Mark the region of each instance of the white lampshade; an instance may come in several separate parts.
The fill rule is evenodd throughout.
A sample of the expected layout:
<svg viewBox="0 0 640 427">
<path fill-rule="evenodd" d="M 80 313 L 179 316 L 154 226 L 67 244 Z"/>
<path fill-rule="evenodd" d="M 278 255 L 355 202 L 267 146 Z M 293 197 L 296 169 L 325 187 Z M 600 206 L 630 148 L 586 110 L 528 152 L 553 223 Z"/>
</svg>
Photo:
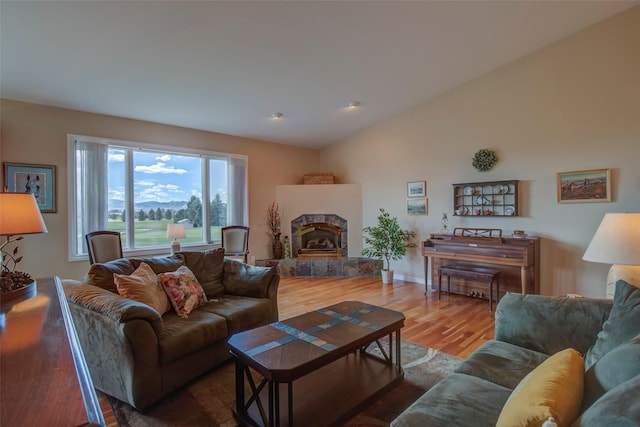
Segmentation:
<svg viewBox="0 0 640 427">
<path fill-rule="evenodd" d="M 172 224 L 168 224 L 167 231 L 167 238 L 171 238 L 175 239 L 180 238 L 184 238 L 186 237 L 186 233 L 185 229 L 184 224 L 178 223 L 174 223 Z"/>
<path fill-rule="evenodd" d="M 34 196 L 30 193 L 0 193 L 0 235 L 11 236 L 16 235 L 40 233 L 47 233 L 47 229 Z"/>
<path fill-rule="evenodd" d="M 634 265 L 640 265 L 640 213 L 606 213 L 603 219 L 583 256 L 583 260 L 611 264 Z"/>
<path fill-rule="evenodd" d="M 640 213 L 608 213 L 604 217 L 589 245 L 583 256 L 583 260 L 609 264 L 612 264 L 607 277 L 606 294 L 607 298 L 613 298 L 615 291 L 615 284 L 620 278 L 633 285 L 640 287 Z"/>
<path fill-rule="evenodd" d="M 177 239 L 186 237 L 186 233 L 185 229 L 184 224 L 180 223 L 174 223 L 172 224 L 168 224 L 167 231 L 167 238 L 172 238 L 174 239 L 171 246 L 171 251 L 172 255 L 180 251 L 180 244 Z"/>
</svg>

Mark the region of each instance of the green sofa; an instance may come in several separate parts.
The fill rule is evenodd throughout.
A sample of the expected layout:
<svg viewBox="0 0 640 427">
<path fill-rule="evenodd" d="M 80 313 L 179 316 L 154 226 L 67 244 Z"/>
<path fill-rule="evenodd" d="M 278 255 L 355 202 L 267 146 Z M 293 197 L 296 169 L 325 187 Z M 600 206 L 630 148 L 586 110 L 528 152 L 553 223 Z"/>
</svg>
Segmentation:
<svg viewBox="0 0 640 427">
<path fill-rule="evenodd" d="M 424 394 L 392 422 L 392 427 L 425 426 L 448 426 L 465 427 L 531 425 L 541 426 L 547 415 L 530 424 L 504 421 L 518 411 L 523 414 L 538 404 L 539 390 L 530 386 L 552 360 L 575 349 L 580 366 L 572 381 L 557 382 L 554 397 L 545 402 L 551 409 L 547 408 L 559 426 L 640 426 L 640 336 L 640 290 L 620 280 L 616 285 L 614 300 L 507 294 L 499 302 L 495 316 L 495 339 L 486 342 L 464 361 L 458 369 Z M 574 400 L 575 411 L 573 415 L 561 415 L 558 402 L 566 398 Z M 568 370 L 556 368 L 550 375 L 567 375 Z M 523 398 L 527 399 L 528 408 L 516 407 Z"/>
<path fill-rule="evenodd" d="M 174 256 L 158 258 L 125 258 L 102 264 L 93 264 L 83 281 L 63 280 L 63 286 L 94 385 L 98 389 L 143 411 L 163 397 L 228 359 L 227 339 L 234 333 L 278 321 L 277 292 L 279 276 L 274 268 L 256 267 L 223 257 L 225 252 L 221 249 L 202 252 L 180 252 Z M 208 302 L 192 311 L 186 318 L 178 316 L 173 309 L 162 314 L 146 304 L 119 296 L 114 281 L 114 274 L 131 275 L 143 262 L 147 263 L 155 274 L 173 272 L 184 264 L 191 270 L 204 290 Z"/>
</svg>

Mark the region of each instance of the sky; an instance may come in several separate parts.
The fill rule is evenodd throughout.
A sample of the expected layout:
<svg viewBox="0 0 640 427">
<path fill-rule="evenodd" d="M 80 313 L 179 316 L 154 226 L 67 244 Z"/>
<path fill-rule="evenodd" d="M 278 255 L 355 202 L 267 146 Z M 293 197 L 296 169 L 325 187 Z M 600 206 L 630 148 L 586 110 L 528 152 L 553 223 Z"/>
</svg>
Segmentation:
<svg viewBox="0 0 640 427">
<path fill-rule="evenodd" d="M 188 201 L 193 194 L 202 200 L 201 163 L 202 158 L 198 156 L 188 156 L 146 151 L 133 151 L 134 177 L 134 203 L 154 201 L 164 202 L 175 201 Z M 125 150 L 110 149 L 108 158 L 109 172 L 108 182 L 109 188 L 109 200 L 125 200 Z M 227 202 L 226 181 L 226 162 L 222 160 L 210 159 L 210 170 L 212 195 L 218 193 L 223 201 Z"/>
</svg>

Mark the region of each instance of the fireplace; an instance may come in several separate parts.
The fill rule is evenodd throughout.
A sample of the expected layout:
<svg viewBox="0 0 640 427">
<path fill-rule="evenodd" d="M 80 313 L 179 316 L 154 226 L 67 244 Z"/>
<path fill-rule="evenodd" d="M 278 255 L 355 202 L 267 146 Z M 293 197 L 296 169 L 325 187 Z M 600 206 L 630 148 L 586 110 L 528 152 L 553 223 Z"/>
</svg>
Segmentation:
<svg viewBox="0 0 640 427">
<path fill-rule="evenodd" d="M 339 216 L 332 214 L 304 214 L 295 219 L 291 222 L 292 236 L 292 256 L 300 258 L 327 257 L 346 257 L 348 253 L 347 238 L 347 221 Z"/>
<path fill-rule="evenodd" d="M 300 258 L 319 256 L 326 256 L 341 257 L 341 232 L 340 227 L 330 224 L 322 222 L 323 223 L 314 223 L 306 224 L 302 226 L 298 235 L 300 243 L 297 253 Z"/>
</svg>

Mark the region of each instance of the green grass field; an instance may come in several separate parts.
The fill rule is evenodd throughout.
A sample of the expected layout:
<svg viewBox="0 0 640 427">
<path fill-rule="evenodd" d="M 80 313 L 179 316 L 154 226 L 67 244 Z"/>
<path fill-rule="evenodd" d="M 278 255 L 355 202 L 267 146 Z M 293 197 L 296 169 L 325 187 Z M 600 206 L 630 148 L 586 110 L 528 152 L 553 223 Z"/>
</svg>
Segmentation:
<svg viewBox="0 0 640 427">
<path fill-rule="evenodd" d="M 172 221 L 168 220 L 149 220 L 141 221 L 135 220 L 134 224 L 136 239 L 136 247 L 166 245 L 170 239 L 166 238 L 167 226 Z M 202 227 L 193 228 L 186 226 L 186 238 L 179 240 L 181 244 L 188 243 L 203 243 L 202 233 L 203 233 Z M 108 225 L 109 230 L 121 232 L 123 245 L 126 246 L 125 223 L 119 220 L 109 220 Z M 211 227 L 211 236 L 212 240 L 221 240 L 220 227 Z"/>
</svg>

